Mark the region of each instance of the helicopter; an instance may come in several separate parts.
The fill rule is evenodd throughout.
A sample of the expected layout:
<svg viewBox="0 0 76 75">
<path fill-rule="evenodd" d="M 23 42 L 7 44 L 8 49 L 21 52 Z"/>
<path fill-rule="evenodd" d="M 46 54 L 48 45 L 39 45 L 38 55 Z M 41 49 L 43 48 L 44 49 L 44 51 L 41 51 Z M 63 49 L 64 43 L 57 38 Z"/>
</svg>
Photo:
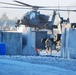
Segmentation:
<svg viewBox="0 0 76 75">
<path fill-rule="evenodd" d="M 60 9 L 45 9 L 43 8 L 47 8 L 50 6 L 47 7 L 43 6 L 45 7 L 41 6 L 35 6 L 24 3 L 16 0 L 13 1 L 20 4 L 14 4 L 10 3 L 0 2 L 2 4 L 6 4 L 10 5 L 21 6 L 19 7 L 14 8 L 16 7 L 0 7 L 3 8 L 8 8 L 21 9 L 32 9 L 32 10 L 26 13 L 21 20 L 17 20 L 15 27 L 16 26 L 17 27 L 21 25 L 26 25 L 24 26 L 32 27 L 40 29 L 48 29 L 53 30 L 53 28 L 57 28 L 58 27 L 57 24 L 54 23 L 55 19 L 57 15 L 56 11 L 72 11 L 76 12 L 76 10 L 70 10 Z M 51 21 L 49 20 L 50 16 L 43 14 L 42 14 L 38 11 L 36 10 L 50 10 L 51 11 L 52 10 L 53 12 L 52 18 Z M 64 19 L 61 17 L 59 16 L 61 15 L 58 15 L 61 21 L 60 23 L 63 23 L 64 21 Z M 24 8 L 26 6 L 27 7 L 31 7 L 29 8 Z M 66 20 L 65 19 L 66 22 L 70 19 Z M 23 8 L 19 8 L 22 7 L 23 7 Z"/>
<path fill-rule="evenodd" d="M 42 14 L 36 10 L 40 9 L 38 8 L 45 8 L 41 6 L 35 6 L 24 3 L 19 1 L 14 1 L 16 2 L 24 5 L 28 7 L 32 7 L 33 10 L 29 12 L 26 13 L 21 20 L 18 20 L 16 24 L 16 27 L 20 25 L 21 24 L 25 25 L 26 26 L 32 27 L 40 29 L 48 29 L 52 30 L 53 28 L 57 28 L 57 26 L 55 25 L 53 25 L 56 14 L 56 11 L 53 12 L 52 20 L 50 22 L 49 20 L 49 16 L 47 15 Z"/>
<path fill-rule="evenodd" d="M 37 28 L 42 29 L 48 29 L 52 30 L 54 26 L 55 29 L 56 27 L 57 26 L 53 25 L 56 14 L 55 10 L 53 13 L 52 20 L 51 21 L 47 21 L 49 20 L 49 16 L 42 14 L 39 13 L 41 12 L 33 11 L 29 11 L 31 12 L 27 12 L 23 17 L 20 22 L 20 20 L 17 21 L 16 26 L 20 25 L 21 24 L 25 25 L 26 26 Z"/>
</svg>

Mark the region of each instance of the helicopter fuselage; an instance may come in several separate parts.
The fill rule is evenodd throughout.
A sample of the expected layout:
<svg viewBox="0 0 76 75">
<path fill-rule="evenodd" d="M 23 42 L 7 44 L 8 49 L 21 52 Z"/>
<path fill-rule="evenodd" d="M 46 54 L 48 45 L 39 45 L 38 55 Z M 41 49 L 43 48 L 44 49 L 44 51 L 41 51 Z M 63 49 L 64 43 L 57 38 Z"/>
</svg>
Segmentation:
<svg viewBox="0 0 76 75">
<path fill-rule="evenodd" d="M 49 20 L 49 16 L 43 14 L 39 14 L 41 13 L 36 11 L 30 11 L 32 12 L 27 12 L 23 17 L 21 21 L 21 24 L 31 27 L 36 27 L 40 29 L 42 29 L 46 27 L 45 25 L 51 23 L 47 20 Z"/>
</svg>

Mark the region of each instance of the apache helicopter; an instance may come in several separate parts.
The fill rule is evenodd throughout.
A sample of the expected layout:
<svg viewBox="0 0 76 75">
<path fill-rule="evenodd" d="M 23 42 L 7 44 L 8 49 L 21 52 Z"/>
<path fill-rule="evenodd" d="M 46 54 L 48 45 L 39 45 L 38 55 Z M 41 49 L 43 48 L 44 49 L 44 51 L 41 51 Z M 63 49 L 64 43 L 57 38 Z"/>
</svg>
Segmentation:
<svg viewBox="0 0 76 75">
<path fill-rule="evenodd" d="M 21 20 L 18 20 L 16 24 L 16 27 L 20 26 L 22 24 L 26 26 L 32 27 L 40 29 L 48 29 L 53 30 L 53 28 L 57 28 L 57 25 L 54 24 L 55 18 L 57 14 L 56 15 L 56 11 L 72 11 L 76 12 L 76 10 L 70 10 L 56 9 L 44 9 L 49 7 L 37 6 L 35 6 L 24 3 L 16 0 L 13 1 L 20 4 L 14 4 L 10 3 L 0 2 L 1 4 L 5 4 L 19 6 L 23 7 L 23 8 L 17 7 L 0 7 L 1 8 L 8 8 L 21 9 L 31 9 L 32 8 L 33 10 L 26 13 Z M 43 14 L 42 14 L 36 10 L 50 10 L 51 11 L 52 10 L 53 11 L 53 15 L 51 21 L 49 21 L 49 18 L 50 16 Z M 61 17 L 60 16 L 59 14 L 59 18 L 61 19 L 61 23 L 65 22 L 63 21 L 65 20 Z M 32 7 L 30 8 L 24 8 L 26 6 L 28 7 Z"/>
<path fill-rule="evenodd" d="M 57 26 L 53 25 L 56 14 L 55 10 L 53 13 L 52 20 L 51 21 L 47 21 L 49 20 L 49 16 L 42 14 L 39 13 L 41 12 L 33 11 L 29 11 L 31 12 L 27 12 L 27 14 L 25 14 L 21 20 L 22 21 L 19 20 L 17 21 L 16 26 L 20 25 L 21 24 L 25 25 L 26 26 L 37 28 L 42 29 L 48 29 L 52 30 L 54 26 L 55 29 L 56 27 Z"/>
<path fill-rule="evenodd" d="M 21 24 L 25 25 L 26 26 L 32 27 L 40 29 L 48 29 L 52 30 L 53 28 L 57 28 L 56 24 L 55 26 L 54 24 L 54 20 L 56 15 L 56 11 L 53 12 L 52 20 L 50 22 L 49 20 L 49 16 L 48 15 L 40 14 L 41 13 L 37 11 L 39 8 L 45 8 L 41 6 L 33 6 L 22 2 L 16 1 L 14 2 L 16 2 L 24 5 L 30 7 L 32 7 L 33 10 L 29 12 L 26 13 L 21 20 L 22 21 L 19 20 L 17 21 L 16 26 L 20 25 Z M 46 9 L 44 9 L 44 10 L 45 10 Z"/>
<path fill-rule="evenodd" d="M 25 7 L 23 6 L 31 7 L 33 10 L 26 13 L 21 20 L 18 20 L 16 24 L 16 27 L 20 26 L 22 24 L 26 26 L 32 27 L 40 29 L 48 29 L 52 30 L 53 28 L 57 28 L 57 25 L 54 25 L 54 21 L 57 14 L 56 13 L 57 9 L 56 11 L 53 9 L 45 9 L 43 8 L 47 8 L 50 6 L 45 7 L 41 6 L 35 6 L 31 5 L 18 1 L 14 0 L 16 1 L 13 1 L 21 4 L 23 5 L 9 3 L 1 2 L 0 3 L 2 4 L 6 4 L 18 6 Z M 42 14 L 38 11 L 36 10 L 53 10 L 53 15 L 51 21 L 49 21 L 49 18 L 50 16 L 43 14 Z M 1 7 L 2 8 L 14 8 L 15 10 L 15 7 Z M 31 9 L 29 8 L 20 8 L 16 7 L 18 9 Z"/>
</svg>

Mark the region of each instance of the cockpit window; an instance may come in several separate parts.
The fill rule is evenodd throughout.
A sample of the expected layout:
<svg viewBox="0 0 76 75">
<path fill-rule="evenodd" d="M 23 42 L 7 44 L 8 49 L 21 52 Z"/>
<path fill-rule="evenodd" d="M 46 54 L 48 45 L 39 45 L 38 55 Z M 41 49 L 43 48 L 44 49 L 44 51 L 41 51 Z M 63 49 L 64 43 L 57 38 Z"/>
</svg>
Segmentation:
<svg viewBox="0 0 76 75">
<path fill-rule="evenodd" d="M 36 15 L 35 12 L 31 12 L 30 15 L 30 19 L 34 19 Z"/>
</svg>

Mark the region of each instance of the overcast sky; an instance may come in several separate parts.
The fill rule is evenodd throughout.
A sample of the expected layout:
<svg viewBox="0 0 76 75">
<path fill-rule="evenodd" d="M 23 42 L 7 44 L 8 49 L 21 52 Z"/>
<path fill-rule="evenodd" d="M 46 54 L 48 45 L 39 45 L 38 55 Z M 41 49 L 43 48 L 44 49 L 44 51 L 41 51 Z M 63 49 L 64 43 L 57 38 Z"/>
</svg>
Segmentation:
<svg viewBox="0 0 76 75">
<path fill-rule="evenodd" d="M 59 6 L 57 5 L 62 6 L 75 6 L 76 4 L 76 0 L 16 0 L 19 1 L 24 2 L 28 4 L 40 6 Z M 31 10 L 21 9 L 23 10 L 17 9 L 19 10 L 15 9 L 9 9 L 5 8 L 7 9 L 1 8 L 0 9 L 0 18 L 1 16 L 4 12 L 6 12 L 9 18 L 13 18 L 16 17 L 20 18 L 27 12 Z M 75 17 L 76 13 L 74 12 L 70 12 L 70 18 L 74 20 L 72 21 L 76 22 L 76 19 L 75 21 L 76 18 Z M 67 18 L 68 14 L 67 12 L 60 12 L 61 16 L 64 16 L 64 18 Z M 15 0 L 0 0 L 0 2 L 6 2 L 13 3 L 17 3 L 13 1 Z M 52 11 L 40 11 L 41 13 L 52 14 Z M 8 6 L 8 5 L 0 4 L 0 6 Z M 69 8 L 72 9 L 73 9 L 73 8 Z M 75 19 L 73 19 L 74 17 Z M 9 5 L 9 6 L 10 6 L 11 5 Z M 76 8 L 74 8 L 74 9 L 75 9 Z"/>
</svg>

